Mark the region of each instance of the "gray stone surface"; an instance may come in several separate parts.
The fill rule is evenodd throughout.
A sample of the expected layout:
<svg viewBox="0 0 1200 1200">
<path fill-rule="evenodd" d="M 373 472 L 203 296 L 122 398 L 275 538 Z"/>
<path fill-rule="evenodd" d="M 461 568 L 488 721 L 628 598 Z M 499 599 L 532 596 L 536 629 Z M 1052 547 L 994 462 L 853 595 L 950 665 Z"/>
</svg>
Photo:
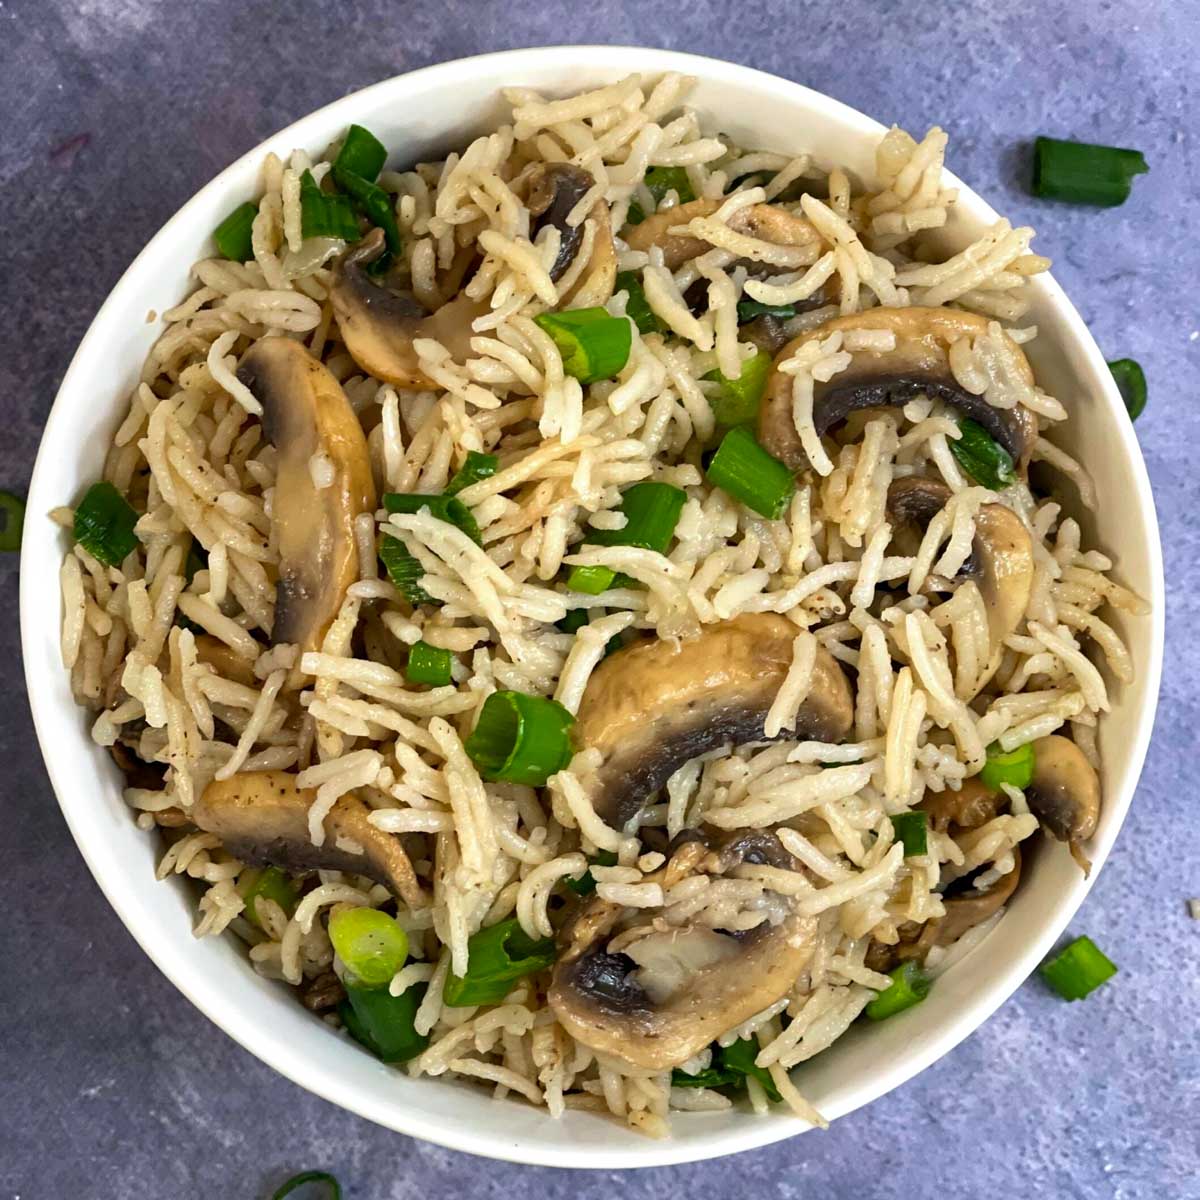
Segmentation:
<svg viewBox="0 0 1200 1200">
<path fill-rule="evenodd" d="M 0 247 L 6 288 L 0 318 L 0 485 L 22 492 L 53 395 L 79 337 L 120 272 L 159 225 L 215 172 L 277 128 L 333 98 L 400 71 L 493 48 L 577 40 L 654 44 L 732 58 L 803 82 L 918 133 L 937 120 L 951 131 L 951 166 L 1008 215 L 1039 227 L 1039 244 L 1109 355 L 1141 360 L 1153 395 L 1138 429 L 1162 517 L 1168 580 L 1167 670 L 1151 757 L 1121 841 L 1074 927 L 1094 934 L 1122 968 L 1117 981 L 1083 1005 L 1065 1005 L 1031 981 L 979 1032 L 915 1081 L 831 1129 L 726 1161 L 615 1177 L 493 1164 L 408 1140 L 340 1111 L 278 1077 L 210 1025 L 155 971 L 105 904 L 66 833 L 36 751 L 19 668 L 15 560 L 0 561 L 0 591 L 11 619 L 0 625 L 0 671 L 9 697 L 0 725 L 4 834 L 0 841 L 0 1015 L 0 1198 L 258 1197 L 304 1166 L 336 1170 L 355 1200 L 418 1196 L 645 1197 L 675 1194 L 897 1199 L 915 1196 L 1200 1197 L 1200 1047 L 1197 1042 L 1199 924 L 1186 917 L 1185 897 L 1200 894 L 1200 822 L 1196 818 L 1200 648 L 1200 484 L 1200 333 L 1196 118 L 1200 25 L 1196 0 L 935 4 L 766 0 L 449 2 L 268 3 L 263 0 L 0 0 Z M 1041 132 L 1142 148 L 1153 166 L 1123 210 L 1098 211 L 1037 202 L 1024 192 L 1028 139 Z"/>
</svg>

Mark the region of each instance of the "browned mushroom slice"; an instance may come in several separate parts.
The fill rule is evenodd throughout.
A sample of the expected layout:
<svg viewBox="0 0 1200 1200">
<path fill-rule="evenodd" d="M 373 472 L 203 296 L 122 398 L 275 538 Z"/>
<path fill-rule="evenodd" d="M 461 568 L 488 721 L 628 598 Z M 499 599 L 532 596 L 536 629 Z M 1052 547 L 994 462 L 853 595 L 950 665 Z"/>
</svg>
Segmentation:
<svg viewBox="0 0 1200 1200">
<path fill-rule="evenodd" d="M 259 339 L 243 357 L 237 375 L 263 406 L 263 430 L 277 451 L 277 469 L 272 518 L 280 558 L 272 641 L 298 644 L 302 653 L 318 647 L 357 574 L 357 555 L 353 527 L 357 515 L 374 510 L 376 500 L 366 441 L 356 415 L 335 377 L 299 343 L 284 337 Z M 328 475 L 327 486 L 318 486 L 313 476 L 324 470 Z M 297 687 L 301 677 L 297 669 L 288 683 Z"/>
<path fill-rule="evenodd" d="M 1023 522 L 1011 509 L 999 504 L 984 504 L 977 512 L 971 554 L 956 578 L 973 580 L 978 588 L 986 609 L 989 628 L 989 661 L 976 682 L 976 691 L 983 687 L 999 667 L 1006 639 L 1018 628 L 1027 608 L 1033 585 L 1034 565 L 1032 540 Z M 887 503 L 889 517 L 898 531 L 908 524 L 921 531 L 950 498 L 950 489 L 941 481 L 915 477 L 897 480 L 889 487 Z"/>
<path fill-rule="evenodd" d="M 270 865 L 294 872 L 323 869 L 347 871 L 367 876 L 388 887 L 411 908 L 425 907 L 428 902 L 399 838 L 376 828 L 368 821 L 369 808 L 353 793 L 340 797 L 324 821 L 325 842 L 315 847 L 309 838 L 308 813 L 317 791 L 297 787 L 296 775 L 282 771 L 245 772 L 210 783 L 190 811 L 196 827 L 219 836 L 226 850 L 251 865 Z"/>
<path fill-rule="evenodd" d="M 195 639 L 195 649 L 198 660 L 212 667 L 219 676 L 250 687 L 256 686 L 257 682 L 253 668 L 253 663 L 239 654 L 231 647 L 214 636 L 206 634 L 196 634 Z"/>
<path fill-rule="evenodd" d="M 660 927 L 649 914 L 637 914 L 646 921 L 644 935 L 630 939 L 625 931 L 619 953 L 606 949 L 625 909 L 597 897 L 587 904 L 563 933 L 564 950 L 556 964 L 548 1000 L 560 1023 L 580 1043 L 652 1070 L 666 1070 L 689 1060 L 718 1036 L 784 996 L 811 958 L 816 943 L 817 921 L 788 914 L 774 924 L 766 921 L 743 933 L 729 933 L 694 924 L 676 928 Z M 730 845 L 718 854 L 724 870 L 744 861 L 765 861 L 794 870 L 797 865 L 769 832 L 758 832 L 744 845 Z M 776 844 L 769 850 L 762 844 L 768 839 Z"/>
<path fill-rule="evenodd" d="M 672 270 L 713 248 L 708 242 L 696 237 L 669 233 L 670 228 L 688 224 L 692 219 L 710 216 L 720 208 L 728 197 L 698 199 L 655 213 L 636 226 L 625 228 L 624 238 L 630 249 L 648 253 L 652 246 L 662 249 L 665 267 Z M 798 265 L 806 265 L 816 261 L 823 249 L 820 235 L 807 220 L 779 206 L 766 203 L 750 205 L 736 211 L 729 220 L 730 229 L 777 245 L 790 247 L 803 251 Z"/>
<path fill-rule="evenodd" d="M 1098 776 L 1080 748 L 1067 738 L 1051 734 L 1034 742 L 1035 764 L 1034 777 L 1025 794 L 1030 809 L 1049 833 L 1058 840 L 1068 843 L 1072 854 L 1086 874 L 1090 873 L 1090 862 L 1081 849 L 1081 843 L 1094 834 L 1098 824 L 1101 800 Z"/>
<path fill-rule="evenodd" d="M 921 393 L 942 400 L 981 425 L 1011 456 L 1021 471 L 1027 467 L 1039 429 L 1035 415 L 1022 407 L 999 409 L 963 388 L 949 367 L 948 347 L 961 337 L 974 337 L 987 332 L 989 319 L 975 314 L 940 308 L 913 307 L 900 309 L 878 308 L 835 318 L 791 341 L 778 353 L 759 414 L 759 440 L 770 453 L 796 471 L 808 465 L 794 422 L 792 400 L 793 377 L 777 369 L 807 341 L 840 331 L 877 330 L 895 333 L 895 349 L 888 351 L 857 351 L 851 367 L 814 387 L 813 424 L 819 438 L 853 413 L 865 407 L 902 405 Z M 1018 368 L 1029 384 L 1034 379 L 1020 346 L 1010 343 Z"/>
<path fill-rule="evenodd" d="M 1014 865 L 1011 871 L 1000 877 L 984 891 L 971 889 L 944 899 L 945 916 L 935 919 L 936 933 L 933 937 L 933 945 L 946 946 L 958 940 L 969 930 L 989 919 L 1007 903 L 1018 885 L 1021 867 L 1021 855 L 1019 847 L 1012 848 Z"/>
<path fill-rule="evenodd" d="M 335 266 L 330 297 L 343 341 L 352 358 L 366 373 L 402 388 L 430 388 L 436 385 L 422 372 L 413 342 L 424 337 L 441 343 L 456 361 L 464 361 L 470 354 L 471 322 L 489 310 L 487 304 L 460 294 L 430 314 L 411 296 L 393 290 L 371 279 L 365 268 L 383 254 L 385 246 L 382 230 L 375 229 L 344 255 Z M 454 269 L 461 270 L 461 255 Z"/>
<path fill-rule="evenodd" d="M 614 827 L 622 827 L 685 761 L 727 743 L 738 744 L 763 739 L 764 720 L 791 664 L 796 627 L 780 615 L 750 614 L 707 627 L 692 641 L 647 640 L 606 659 L 591 676 L 578 711 L 575 731 L 580 747 L 598 749 L 604 757 L 592 801 L 598 814 Z M 844 673 L 834 658 L 821 647 L 817 654 L 810 690 L 798 713 L 794 736 L 832 742 L 842 739 L 853 721 L 852 697 Z"/>
<path fill-rule="evenodd" d="M 943 833 L 952 828 L 966 830 L 978 828 L 995 818 L 1008 802 L 1007 796 L 1001 791 L 990 788 L 977 775 L 964 781 L 960 789 L 937 792 L 927 791 L 918 808 L 926 812 L 933 829 Z"/>
</svg>

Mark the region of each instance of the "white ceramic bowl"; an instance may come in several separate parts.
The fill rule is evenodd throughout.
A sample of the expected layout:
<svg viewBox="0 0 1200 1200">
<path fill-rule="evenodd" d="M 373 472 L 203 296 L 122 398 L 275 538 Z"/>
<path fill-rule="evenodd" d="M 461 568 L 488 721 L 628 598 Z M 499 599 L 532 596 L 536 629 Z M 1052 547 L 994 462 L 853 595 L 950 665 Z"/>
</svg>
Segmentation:
<svg viewBox="0 0 1200 1200">
<path fill-rule="evenodd" d="M 58 569 L 67 539 L 43 514 L 75 499 L 100 472 L 105 447 L 159 327 L 145 323 L 147 310 L 163 311 L 185 296 L 191 262 L 213 252 L 208 234 L 230 209 L 253 194 L 264 154 L 321 149 L 353 121 L 379 134 L 396 163 L 436 157 L 502 120 L 501 86 L 518 84 L 561 95 L 637 72 L 679 71 L 699 77 L 689 101 L 711 125 L 745 145 L 812 154 L 822 168 L 841 163 L 863 180 L 873 176 L 873 149 L 884 128 L 861 113 L 788 81 L 725 62 L 649 49 L 595 46 L 520 50 L 442 64 L 375 85 L 307 116 L 242 157 L 198 193 L 149 243 L 115 287 L 79 347 L 50 414 L 31 483 L 22 561 L 21 618 L 27 685 L 42 751 L 63 812 L 92 872 L 118 914 L 151 958 L 189 999 L 243 1046 L 295 1082 L 384 1126 L 457 1149 L 527 1163 L 610 1169 L 691 1161 L 741 1151 L 791 1136 L 801 1127 L 789 1115 L 678 1115 L 672 1140 L 651 1142 L 596 1115 L 572 1112 L 557 1122 L 521 1102 L 493 1102 L 484 1090 L 448 1080 L 411 1080 L 334 1035 L 296 1002 L 288 989 L 257 977 L 233 938 L 193 939 L 193 899 L 180 881 L 155 882 L 156 841 L 134 827 L 109 756 L 89 739 L 85 715 L 73 703 L 59 655 Z M 1159 534 L 1143 459 L 1105 362 L 1079 315 L 1053 280 L 1042 275 L 1032 284 L 1033 319 L 1041 332 L 1030 353 L 1042 386 L 1065 402 L 1073 418 L 1060 438 L 1095 474 L 1103 503 L 1098 513 L 1080 513 L 1089 542 L 1116 557 L 1118 577 L 1153 603 L 1152 617 L 1116 620 L 1138 668 L 1136 684 L 1112 688 L 1113 710 L 1100 726 L 1105 806 L 1090 853 L 1099 870 L 1126 814 L 1149 740 L 1160 676 L 1164 609 Z M 796 1073 L 798 1085 L 829 1119 L 842 1117 L 912 1077 L 968 1035 L 1015 990 L 1059 937 L 1091 886 L 1065 852 L 1037 853 L 1009 911 L 985 943 L 946 973 L 922 1005 L 875 1027 L 854 1030 Z M 961 191 L 946 241 L 959 246 L 997 218 L 987 204 L 952 178 Z"/>
</svg>

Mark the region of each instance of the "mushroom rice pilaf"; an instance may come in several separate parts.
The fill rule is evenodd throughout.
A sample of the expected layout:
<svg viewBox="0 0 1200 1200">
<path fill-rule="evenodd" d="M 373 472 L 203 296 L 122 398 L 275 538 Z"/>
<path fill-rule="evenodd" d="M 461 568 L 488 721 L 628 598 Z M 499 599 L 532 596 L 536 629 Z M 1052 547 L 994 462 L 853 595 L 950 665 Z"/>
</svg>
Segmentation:
<svg viewBox="0 0 1200 1200">
<path fill-rule="evenodd" d="M 329 1026 L 410 1075 L 460 1075 L 550 1110 L 591 1109 L 663 1136 L 670 1111 L 783 1106 L 823 1124 L 788 1074 L 860 1019 L 882 1019 L 920 1000 L 939 973 L 988 934 L 1019 884 L 1023 851 L 1039 828 L 1083 869 L 1101 806 L 1096 734 L 1110 679 L 1129 681 L 1133 665 L 1111 621 L 1145 606 L 1109 576 L 1110 559 L 1084 547 L 1071 508 L 1096 506 L 1088 473 L 1054 443 L 1067 409 L 1038 387 L 1027 359 L 1026 280 L 1050 264 L 1029 249 L 1033 231 L 1001 221 L 952 258 L 930 241 L 956 199 L 943 182 L 944 132 L 885 134 L 871 188 L 796 156 L 732 145 L 682 104 L 691 80 L 667 74 L 555 101 L 514 87 L 511 121 L 436 162 L 389 168 L 387 149 L 358 125 L 315 161 L 303 150 L 265 161 L 260 194 L 222 221 L 190 295 L 169 312 L 108 453 L 102 480 L 59 518 L 76 536 L 63 562 L 63 656 L 97 742 L 112 749 L 138 823 L 165 839 L 159 875 L 185 874 L 200 884 L 197 936 L 232 932 L 258 972 L 283 981 Z"/>
</svg>

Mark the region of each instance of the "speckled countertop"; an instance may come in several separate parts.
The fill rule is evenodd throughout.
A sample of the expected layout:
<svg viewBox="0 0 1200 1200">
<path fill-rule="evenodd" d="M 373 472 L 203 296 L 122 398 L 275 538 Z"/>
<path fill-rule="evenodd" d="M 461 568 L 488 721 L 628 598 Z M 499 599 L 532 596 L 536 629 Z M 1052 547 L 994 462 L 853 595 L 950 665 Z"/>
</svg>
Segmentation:
<svg viewBox="0 0 1200 1200">
<path fill-rule="evenodd" d="M 1064 1005 L 1030 982 L 969 1040 L 914 1081 L 830 1129 L 731 1159 L 616 1176 L 492 1164 L 383 1131 L 291 1085 L 234 1044 L 187 1003 L 143 956 L 93 884 L 62 822 L 35 746 L 19 664 L 16 561 L 0 560 L 0 591 L 11 618 L 0 626 L 0 670 L 9 700 L 0 719 L 4 831 L 0 838 L 0 1200 L 150 1197 L 261 1198 L 293 1171 L 318 1165 L 338 1172 L 352 1200 L 439 1196 L 628 1197 L 687 1195 L 876 1200 L 922 1195 L 1185 1199 L 1200 1196 L 1200 923 L 1188 919 L 1184 898 L 1200 894 L 1197 752 L 1200 742 L 1200 544 L 1200 302 L 1200 192 L 1197 160 L 1200 9 L 1195 0 L 928 3 L 762 0 L 476 2 L 195 0 L 0 0 L 0 243 L 5 291 L 0 318 L 0 487 L 24 491 L 46 413 L 71 354 L 104 296 L 145 241 L 201 184 L 263 137 L 325 102 L 400 71 L 491 49 L 568 41 L 654 44 L 730 58 L 797 80 L 919 134 L 936 121 L 951 132 L 950 166 L 1006 214 L 1039 228 L 1038 244 L 1109 356 L 1139 358 L 1150 380 L 1151 404 L 1138 426 L 1162 521 L 1168 588 L 1166 675 L 1149 762 L 1120 842 L 1073 928 L 1095 934 L 1122 969 L 1117 981 L 1084 1005 Z M 1041 132 L 1142 148 L 1153 167 L 1122 210 L 1092 211 L 1036 202 L 1022 188 L 1027 140 Z"/>
</svg>

